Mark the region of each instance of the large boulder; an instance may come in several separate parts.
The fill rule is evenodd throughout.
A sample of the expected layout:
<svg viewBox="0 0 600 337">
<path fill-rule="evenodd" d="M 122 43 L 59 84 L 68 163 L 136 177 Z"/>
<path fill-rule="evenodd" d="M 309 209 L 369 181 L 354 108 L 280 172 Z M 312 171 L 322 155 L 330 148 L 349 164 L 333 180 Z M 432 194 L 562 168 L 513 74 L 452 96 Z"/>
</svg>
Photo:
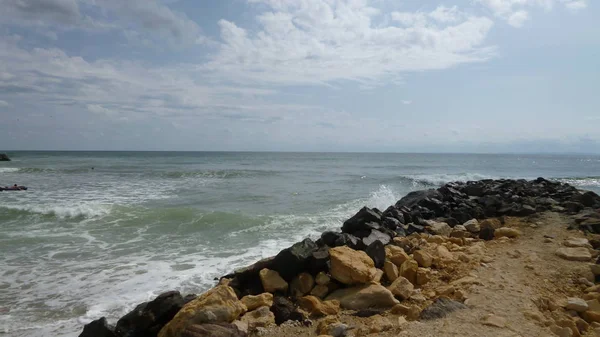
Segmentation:
<svg viewBox="0 0 600 337">
<path fill-rule="evenodd" d="M 334 300 L 338 300 L 342 308 L 353 310 L 361 310 L 371 308 L 386 308 L 391 307 L 399 303 L 399 302 L 389 290 L 378 284 L 370 284 L 337 290 L 335 291 L 326 298 L 327 301 Z"/>
<path fill-rule="evenodd" d="M 290 287 L 291 292 L 293 297 L 301 297 L 309 293 L 313 289 L 315 282 L 315 278 L 310 274 L 305 272 L 297 275 L 292 281 Z"/>
<path fill-rule="evenodd" d="M 285 293 L 288 289 L 288 283 L 275 271 L 265 268 L 259 272 L 259 274 L 263 287 L 265 291 L 271 293 L 280 292 Z"/>
<path fill-rule="evenodd" d="M 271 310 L 275 316 L 275 324 L 279 325 L 289 320 L 296 321 L 300 321 L 304 320 L 304 316 L 299 312 L 294 304 L 290 300 L 285 297 L 279 296 L 275 296 Z"/>
<path fill-rule="evenodd" d="M 374 263 L 376 268 L 383 268 L 384 263 L 386 258 L 386 253 L 384 245 L 381 241 L 377 240 L 369 245 L 365 250 L 368 256 L 372 259 Z"/>
<path fill-rule="evenodd" d="M 271 307 L 273 304 L 273 295 L 270 293 L 264 293 L 256 296 L 250 295 L 246 296 L 241 299 L 241 302 L 246 306 L 248 311 L 251 311 L 263 306 Z"/>
<path fill-rule="evenodd" d="M 306 239 L 297 243 L 290 247 L 279 252 L 273 261 L 272 267 L 270 268 L 278 272 L 282 278 L 288 282 L 292 280 L 294 276 L 306 270 L 308 264 L 313 255 L 313 253 L 319 249 L 316 243 L 310 239 Z"/>
<path fill-rule="evenodd" d="M 0 161 L 11 161 L 11 159 L 5 154 L 0 154 Z"/>
<path fill-rule="evenodd" d="M 415 191 L 411 192 L 401 199 L 396 203 L 395 207 L 399 209 L 403 207 L 411 208 L 427 198 L 440 200 L 443 199 L 443 195 L 437 190 L 431 189 L 429 190 L 425 190 Z"/>
<path fill-rule="evenodd" d="M 362 238 L 362 245 L 363 246 L 359 245 L 359 248 L 367 247 L 374 243 L 378 241 L 382 243 L 383 245 L 387 245 L 391 240 L 391 236 L 383 231 L 374 229 L 372 229 L 368 235 Z"/>
<path fill-rule="evenodd" d="M 119 336 L 134 337 L 155 337 L 163 326 L 171 320 L 184 305 L 184 299 L 178 291 L 171 291 L 160 295 L 152 301 L 147 303 L 143 303 L 139 305 L 132 311 L 118 320 L 115 331 Z"/>
<path fill-rule="evenodd" d="M 108 324 L 106 318 L 103 317 L 90 323 L 85 325 L 83 331 L 78 337 L 117 337 L 113 327 Z"/>
<path fill-rule="evenodd" d="M 223 322 L 230 323 L 247 311 L 246 306 L 239 301 L 234 291 L 231 287 L 224 285 L 220 285 L 208 291 L 185 305 L 175 316 L 172 320 L 161 329 L 158 335 L 160 337 L 180 337 L 183 331 L 192 324 L 213 323 Z"/>
<path fill-rule="evenodd" d="M 247 337 L 247 333 L 240 330 L 235 324 L 227 323 L 214 323 L 212 324 L 190 325 L 182 332 L 181 337 Z"/>
<path fill-rule="evenodd" d="M 414 290 L 414 285 L 407 279 L 401 276 L 399 276 L 388 288 L 394 295 L 399 297 L 404 300 L 409 299 L 412 294 Z"/>
<path fill-rule="evenodd" d="M 351 218 L 345 221 L 342 227 L 342 232 L 356 235 L 360 237 L 367 236 L 371 229 L 378 229 L 381 222 L 381 214 L 380 214 L 374 210 L 367 207 L 363 207 L 360 211 Z M 355 233 L 364 233 L 364 235 L 358 235 Z"/>
<path fill-rule="evenodd" d="M 334 300 L 332 301 L 322 301 L 318 298 L 314 296 L 306 296 L 299 299 L 298 302 L 299 306 L 306 311 L 312 316 L 319 317 L 333 315 L 337 315 L 340 310 L 340 303 Z"/>
<path fill-rule="evenodd" d="M 229 285 L 237 291 L 239 296 L 242 297 L 246 295 L 257 295 L 263 293 L 264 291 L 261 280 L 258 273 L 265 268 L 272 269 L 273 263 L 275 259 L 274 257 L 270 257 L 261 260 L 248 267 L 238 269 L 232 273 L 224 276 L 223 278 L 231 279 Z"/>
<path fill-rule="evenodd" d="M 351 249 L 351 248 L 342 246 L 333 248 L 330 249 L 331 268 L 330 273 L 333 278 L 344 284 L 350 285 L 355 284 L 367 283 L 373 280 L 377 270 L 372 259 L 364 252 Z"/>
<path fill-rule="evenodd" d="M 240 321 L 247 323 L 250 331 L 252 331 L 259 327 L 266 327 L 270 326 L 275 325 L 275 316 L 273 312 L 271 312 L 269 307 L 264 306 L 252 311 L 247 313 L 241 317 Z"/>
</svg>

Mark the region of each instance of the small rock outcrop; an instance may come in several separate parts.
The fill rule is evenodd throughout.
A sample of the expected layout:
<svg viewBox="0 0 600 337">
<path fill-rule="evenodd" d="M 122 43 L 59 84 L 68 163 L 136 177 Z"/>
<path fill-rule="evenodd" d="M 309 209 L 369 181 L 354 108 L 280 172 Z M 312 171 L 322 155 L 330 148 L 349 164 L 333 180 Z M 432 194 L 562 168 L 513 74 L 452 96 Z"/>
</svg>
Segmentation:
<svg viewBox="0 0 600 337">
<path fill-rule="evenodd" d="M 0 161 L 11 161 L 11 159 L 5 154 L 0 153 Z"/>
<path fill-rule="evenodd" d="M 113 327 L 108 324 L 106 318 L 103 317 L 90 323 L 85 325 L 83 331 L 78 337 L 117 337 Z"/>
<path fill-rule="evenodd" d="M 118 320 L 115 331 L 119 336 L 138 337 L 156 337 L 161 328 L 171 320 L 184 305 L 184 299 L 178 291 L 171 291 L 160 295 L 152 301 L 147 303 L 143 303 L 137 306 L 134 310 Z"/>
</svg>

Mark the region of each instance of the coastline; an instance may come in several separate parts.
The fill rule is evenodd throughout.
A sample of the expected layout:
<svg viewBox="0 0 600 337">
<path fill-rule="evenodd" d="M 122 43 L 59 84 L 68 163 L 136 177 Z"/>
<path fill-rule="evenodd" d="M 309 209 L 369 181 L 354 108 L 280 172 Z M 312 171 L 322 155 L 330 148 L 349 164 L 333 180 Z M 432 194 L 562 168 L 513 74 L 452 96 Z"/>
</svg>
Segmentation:
<svg viewBox="0 0 600 337">
<path fill-rule="evenodd" d="M 292 320 L 307 325 L 316 325 L 315 313 L 338 313 L 342 310 L 365 310 L 398 308 L 402 300 L 410 300 L 412 296 L 403 294 L 408 289 L 417 290 L 426 284 L 417 280 L 431 278 L 432 265 L 434 271 L 444 270 L 444 261 L 438 256 L 457 247 L 475 246 L 498 237 L 517 237 L 509 227 L 504 227 L 507 219 L 532 217 L 547 212 L 566 214 L 579 221 L 578 226 L 585 231 L 597 233 L 600 229 L 600 220 L 596 220 L 594 209 L 600 208 L 600 198 L 594 192 L 582 192 L 567 184 L 552 182 L 540 178 L 532 181 L 516 180 L 487 180 L 465 183 L 449 183 L 438 189 L 412 192 L 384 211 L 363 208 L 353 217 L 344 222 L 341 233 L 325 232 L 317 242 L 306 239 L 281 252 L 274 257 L 222 277 L 217 286 L 196 298 L 189 296 L 184 299 L 178 292 L 171 292 L 160 296 L 152 302 L 140 304 L 134 311 L 119 320 L 114 329 L 101 319 L 88 324 L 80 336 L 175 336 L 194 335 L 188 329 L 214 329 L 228 329 L 229 333 L 243 335 L 261 333 L 273 323 L 284 323 Z M 435 252 L 430 253 L 431 262 L 421 261 L 419 241 L 429 242 L 433 238 L 439 241 Z M 370 296 L 375 294 L 379 301 L 371 302 L 365 299 L 365 290 Z M 443 297 L 435 295 L 425 299 L 434 303 Z M 257 307 L 247 305 L 252 299 L 264 304 Z M 472 219 L 482 220 L 477 231 Z M 405 312 L 403 317 L 416 318 L 414 313 Z M 405 283 L 401 286 L 393 282 L 399 279 Z M 243 328 L 228 324 L 234 321 Z M 311 331 L 316 330 L 314 326 L 306 329 Z M 326 283 L 323 276 L 330 278 Z"/>
</svg>

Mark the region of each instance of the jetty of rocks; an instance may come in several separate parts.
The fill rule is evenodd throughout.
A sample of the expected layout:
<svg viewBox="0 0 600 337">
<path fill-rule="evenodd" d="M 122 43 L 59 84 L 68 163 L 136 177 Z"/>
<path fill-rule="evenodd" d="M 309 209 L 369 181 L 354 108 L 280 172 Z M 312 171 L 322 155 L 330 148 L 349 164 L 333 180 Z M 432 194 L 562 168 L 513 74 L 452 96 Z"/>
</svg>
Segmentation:
<svg viewBox="0 0 600 337">
<path fill-rule="evenodd" d="M 538 178 L 534 180 L 488 180 L 448 183 L 439 188 L 412 192 L 385 210 L 364 207 L 341 225 L 341 231 L 326 231 L 316 240 L 306 239 L 280 251 L 276 256 L 270 257 L 221 277 L 215 287 L 200 295 L 182 296 L 177 290 L 162 294 L 152 301 L 140 304 L 132 311 L 117 321 L 114 327 L 103 317 L 86 325 L 79 337 L 155 337 L 246 336 L 259 333 L 269 326 L 288 324 L 316 329 L 317 334 L 333 336 L 361 335 L 381 331 L 387 326 L 414 320 L 425 321 L 443 317 L 451 311 L 465 309 L 463 287 L 480 282 L 469 275 L 452 281 L 449 273 L 459 271 L 473 260 L 484 264 L 486 259 L 482 252 L 487 240 L 510 240 L 522 236 L 522 231 L 510 225 L 510 219 L 531 217 L 547 212 L 559 213 L 572 218 L 571 228 L 600 235 L 600 196 L 593 192 L 580 190 L 568 184 Z M 555 254 L 563 259 L 593 262 L 589 249 L 600 248 L 600 242 L 572 239 Z M 600 311 L 589 310 L 586 301 L 574 298 L 568 304 L 584 323 L 600 322 Z M 352 329 L 335 318 L 343 311 L 359 317 L 374 317 L 372 325 L 365 331 Z M 482 322 L 489 326 L 501 326 L 505 323 L 501 317 L 488 316 Z M 399 316 L 397 323 L 379 315 L 385 311 Z M 423 294 L 423 288 L 435 280 L 436 288 Z M 595 275 L 600 275 L 600 264 L 590 266 Z M 426 305 L 414 305 L 415 301 Z"/>
</svg>

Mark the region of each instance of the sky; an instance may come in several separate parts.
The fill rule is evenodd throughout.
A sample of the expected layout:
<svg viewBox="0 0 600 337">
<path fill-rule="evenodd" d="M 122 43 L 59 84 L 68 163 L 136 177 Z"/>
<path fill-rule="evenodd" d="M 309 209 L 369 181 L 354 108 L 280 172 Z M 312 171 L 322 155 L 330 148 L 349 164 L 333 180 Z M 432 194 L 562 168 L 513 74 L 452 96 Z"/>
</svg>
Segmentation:
<svg viewBox="0 0 600 337">
<path fill-rule="evenodd" d="M 600 2 L 587 0 L 0 0 L 0 150 L 330 151 L 403 152 L 600 152 Z"/>
</svg>

